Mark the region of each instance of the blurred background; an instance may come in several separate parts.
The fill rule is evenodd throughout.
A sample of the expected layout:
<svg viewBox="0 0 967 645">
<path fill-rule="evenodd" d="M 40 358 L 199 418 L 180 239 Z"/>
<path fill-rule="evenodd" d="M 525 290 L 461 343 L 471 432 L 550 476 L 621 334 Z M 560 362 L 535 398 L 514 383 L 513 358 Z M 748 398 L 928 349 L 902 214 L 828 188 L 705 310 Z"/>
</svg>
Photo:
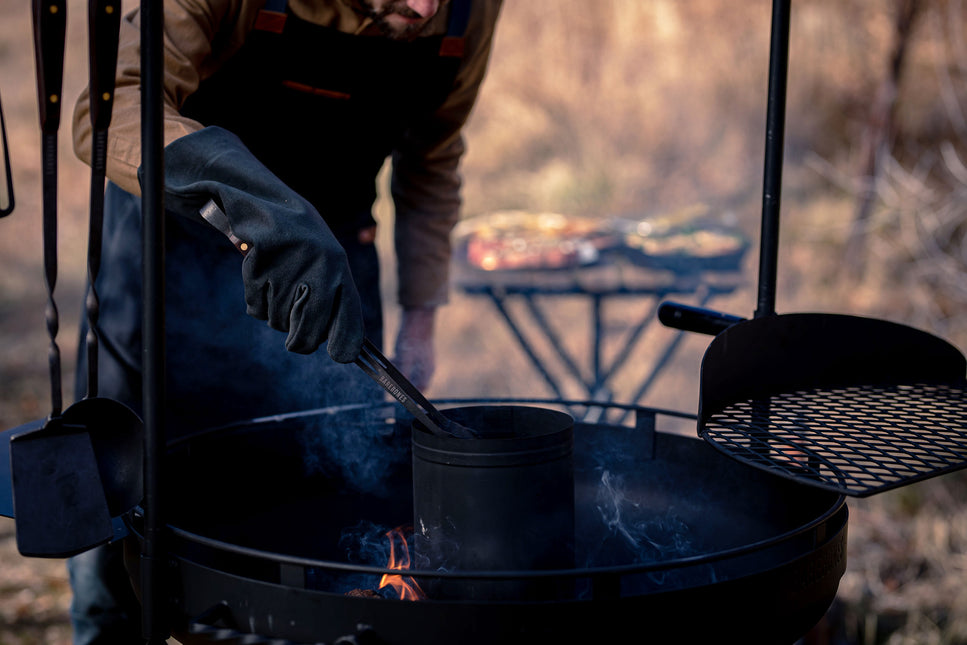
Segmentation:
<svg viewBox="0 0 967 645">
<path fill-rule="evenodd" d="M 752 243 L 734 290 L 708 305 L 747 318 L 755 309 L 771 3 L 715 0 L 506 0 L 486 84 L 467 130 L 464 218 L 478 217 L 509 209 L 586 217 L 650 218 L 700 208 L 709 218 L 744 232 Z M 967 349 L 967 81 L 967 9 L 960 0 L 793 0 L 777 310 L 847 313 L 879 317 L 925 329 Z M 851 503 L 848 566 L 821 642 L 832 643 L 967 643 L 967 477 L 956 473 Z M 45 416 L 49 409 L 40 219 L 40 149 L 29 2 L 0 4 L 0 90 L 11 149 L 17 205 L 0 228 L 0 429 Z M 544 396 L 551 394 L 491 304 L 455 288 L 438 324 L 438 370 L 428 393 L 432 398 Z M 60 156 L 60 265 L 56 296 L 61 314 L 59 342 L 64 360 L 65 395 L 69 395 L 85 269 L 89 169 L 72 156 L 68 121 L 74 99 L 87 81 L 86 2 L 70 0 Z M 68 592 L 63 562 L 21 558 L 15 549 L 12 520 L 0 520 L 0 644 L 69 643 Z M 710 337 L 691 334 L 680 338 L 675 354 L 638 403 L 695 412 L 699 366 Z M 674 331 L 650 324 L 614 383 L 614 400 L 630 403 L 634 384 L 676 336 Z M 584 300 L 561 298 L 553 312 L 575 353 L 587 352 L 590 333 Z M 630 350 L 619 339 L 650 309 L 631 301 L 608 310 L 606 331 L 619 344 L 603 346 L 608 357 Z M 380 198 L 381 254 L 391 267 L 392 206 Z M 390 304 L 396 289 L 390 269 L 383 284 Z M 398 312 L 389 306 L 389 333 L 394 333 Z"/>
</svg>

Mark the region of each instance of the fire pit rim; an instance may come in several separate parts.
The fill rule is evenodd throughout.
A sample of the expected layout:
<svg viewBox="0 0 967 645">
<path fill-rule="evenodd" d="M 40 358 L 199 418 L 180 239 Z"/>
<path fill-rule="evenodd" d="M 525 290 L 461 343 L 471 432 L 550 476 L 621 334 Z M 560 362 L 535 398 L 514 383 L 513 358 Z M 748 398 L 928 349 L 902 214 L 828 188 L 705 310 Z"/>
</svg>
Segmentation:
<svg viewBox="0 0 967 645">
<path fill-rule="evenodd" d="M 565 407 L 607 408 L 629 412 L 645 412 L 698 422 L 697 414 L 672 409 L 615 402 L 605 402 L 588 399 L 565 400 L 548 398 L 514 398 L 498 399 L 466 397 L 436 399 L 433 404 L 442 406 L 481 404 L 512 405 L 543 405 Z M 322 407 L 235 421 L 205 430 L 204 434 L 210 436 L 233 431 L 244 427 L 248 428 L 302 418 L 323 415 L 333 415 L 345 412 L 360 410 L 370 410 L 379 405 L 390 407 L 396 405 L 391 400 L 379 403 L 365 402 Z M 165 447 L 169 451 L 183 444 L 190 444 L 198 435 L 186 435 L 169 440 Z M 575 425 L 581 425 L 581 421 L 575 418 Z"/>
<path fill-rule="evenodd" d="M 834 504 L 824 513 L 807 524 L 772 538 L 713 553 L 645 563 L 565 569 L 489 571 L 462 570 L 452 571 L 417 569 L 406 569 L 406 577 L 450 579 L 502 579 L 581 578 L 608 575 L 647 573 L 658 570 L 678 569 L 690 566 L 709 564 L 720 560 L 752 554 L 766 547 L 774 547 L 809 531 L 826 522 L 842 511 L 848 513 L 848 508 L 844 509 L 846 497 L 840 495 Z M 278 564 L 309 568 L 320 568 L 351 573 L 374 575 L 400 575 L 398 569 L 307 558 L 242 546 L 203 536 L 169 525 L 172 535 L 211 548 L 219 549 L 225 552 Z M 143 515 L 140 505 L 124 518 L 129 529 L 140 538 L 143 533 L 131 517 Z"/>
<path fill-rule="evenodd" d="M 665 560 L 617 565 L 561 569 L 519 570 L 462 570 L 454 571 L 407 569 L 407 576 L 415 578 L 458 579 L 490 579 L 513 580 L 551 578 L 578 579 L 599 576 L 633 574 L 684 568 L 752 554 L 766 548 L 774 548 L 807 533 L 824 524 L 840 512 L 847 514 L 846 496 L 839 494 L 831 501 L 824 512 L 807 523 L 780 534 L 750 543 L 718 551 Z M 200 535 L 168 524 L 173 536 L 202 546 L 245 557 L 278 564 L 370 575 L 398 575 L 399 571 L 391 568 L 308 558 L 243 546 Z M 564 400 L 541 398 L 488 399 L 474 398 L 451 398 L 438 400 L 439 405 L 459 405 L 489 403 L 502 405 L 537 404 L 563 407 L 609 408 L 697 421 L 697 415 L 669 409 L 631 404 L 585 400 Z M 354 410 L 371 410 L 382 405 L 391 408 L 395 405 L 391 400 L 380 403 L 358 403 L 304 410 L 233 422 L 204 431 L 208 436 L 296 419 L 321 415 L 333 415 Z M 134 518 L 143 516 L 143 509 L 139 505 L 124 518 L 132 533 L 141 534 Z M 168 442 L 168 451 L 190 441 L 194 437 L 182 437 Z M 832 496 L 836 493 L 816 490 L 816 494 Z M 575 419 L 575 426 L 582 424 Z"/>
</svg>

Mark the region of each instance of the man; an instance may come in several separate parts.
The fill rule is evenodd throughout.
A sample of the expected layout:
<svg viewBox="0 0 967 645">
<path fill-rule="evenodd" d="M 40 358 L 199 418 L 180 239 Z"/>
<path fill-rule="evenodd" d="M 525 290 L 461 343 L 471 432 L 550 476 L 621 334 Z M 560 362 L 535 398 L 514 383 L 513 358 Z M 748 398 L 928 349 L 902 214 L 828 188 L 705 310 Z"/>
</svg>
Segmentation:
<svg viewBox="0 0 967 645">
<path fill-rule="evenodd" d="M 391 157 L 399 299 L 403 312 L 395 346 L 396 363 L 422 388 L 433 372 L 432 335 L 435 309 L 446 301 L 450 230 L 457 220 L 460 203 L 458 165 L 465 148 L 461 133 L 484 77 L 501 0 L 167 0 L 165 18 L 165 95 L 167 432 L 174 437 L 230 421 L 372 398 L 375 386 L 353 365 L 364 336 L 381 343 L 382 319 L 373 215 L 377 175 L 386 159 Z M 122 22 L 114 112 L 109 135 L 103 257 L 98 282 L 101 346 L 99 393 L 140 409 L 140 123 L 139 16 L 136 10 Z M 76 643 L 140 643 L 137 609 L 115 548 L 94 549 L 69 562 L 74 598 L 71 611 Z M 82 159 L 90 161 L 91 133 L 86 92 L 78 101 L 74 116 L 74 149 Z M 214 227 L 199 212 L 212 199 L 229 221 Z M 85 391 L 83 364 L 78 369 L 78 392 Z"/>
</svg>

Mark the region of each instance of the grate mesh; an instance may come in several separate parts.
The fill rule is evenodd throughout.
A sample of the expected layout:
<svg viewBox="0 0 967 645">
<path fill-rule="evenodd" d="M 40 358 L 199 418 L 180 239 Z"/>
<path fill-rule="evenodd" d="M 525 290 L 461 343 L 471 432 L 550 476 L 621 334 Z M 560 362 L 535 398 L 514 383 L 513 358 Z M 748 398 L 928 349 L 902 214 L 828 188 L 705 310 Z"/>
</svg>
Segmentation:
<svg viewBox="0 0 967 645">
<path fill-rule="evenodd" d="M 939 384 L 871 385 L 808 389 L 734 403 L 702 420 L 698 433 L 711 444 L 734 458 L 756 467 L 839 493 L 862 497 L 962 468 L 967 464 L 967 382 Z"/>
</svg>

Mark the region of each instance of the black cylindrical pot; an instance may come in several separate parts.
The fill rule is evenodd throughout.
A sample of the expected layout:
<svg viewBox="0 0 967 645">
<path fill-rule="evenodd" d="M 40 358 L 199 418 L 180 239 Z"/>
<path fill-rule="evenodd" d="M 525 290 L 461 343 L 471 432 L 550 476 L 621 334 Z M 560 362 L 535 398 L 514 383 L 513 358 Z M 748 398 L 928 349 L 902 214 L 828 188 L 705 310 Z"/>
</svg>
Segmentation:
<svg viewBox="0 0 967 645">
<path fill-rule="evenodd" d="M 413 435 L 414 547 L 418 568 L 431 570 L 495 572 L 567 569 L 574 566 L 574 533 L 573 418 L 560 411 L 524 406 L 494 406 L 480 405 L 444 410 L 445 416 L 478 431 L 480 437 L 469 439 L 432 435 L 415 421 Z M 550 599 L 568 590 L 518 578 L 507 580 L 485 576 L 478 579 L 436 580 L 424 592 L 431 598 L 494 600 Z"/>
</svg>

